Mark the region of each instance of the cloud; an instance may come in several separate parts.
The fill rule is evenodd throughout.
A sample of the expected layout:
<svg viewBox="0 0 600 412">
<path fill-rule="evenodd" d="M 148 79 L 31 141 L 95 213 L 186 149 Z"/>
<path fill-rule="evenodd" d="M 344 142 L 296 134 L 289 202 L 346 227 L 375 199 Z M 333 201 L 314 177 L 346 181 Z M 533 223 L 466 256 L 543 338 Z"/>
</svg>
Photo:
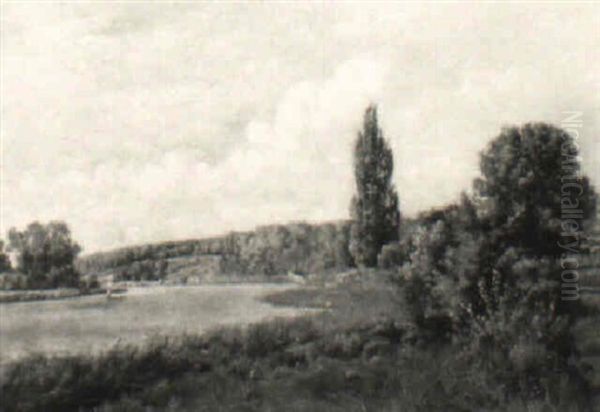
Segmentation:
<svg viewBox="0 0 600 412">
<path fill-rule="evenodd" d="M 378 103 L 382 127 L 395 152 L 395 178 L 404 215 L 455 200 L 477 173 L 477 154 L 503 125 L 535 120 L 559 123 L 564 110 L 584 111 L 583 151 L 587 173 L 600 179 L 597 149 L 600 58 L 596 7 L 470 5 L 469 14 L 462 5 L 425 6 L 388 4 L 218 5 L 50 5 L 23 6 L 12 4 L 7 7 L 2 27 L 2 137 L 2 232 L 33 220 L 66 219 L 88 252 L 128 244 L 207 235 L 273 222 L 346 218 L 352 191 L 352 146 L 367 104 Z"/>
<path fill-rule="evenodd" d="M 38 170 L 22 173 L 23 179 L 18 185 L 11 185 L 11 198 L 29 199 L 30 213 L 42 220 L 67 216 L 74 227 L 79 228 L 92 224 L 100 230 L 77 233 L 86 245 L 101 245 L 106 238 L 118 244 L 196 236 L 200 233 L 218 233 L 225 229 L 248 229 L 258 224 L 301 219 L 334 219 L 345 215 L 351 189 L 351 145 L 365 107 L 381 95 L 386 69 L 385 64 L 369 58 L 358 58 L 342 63 L 331 77 L 320 81 L 304 81 L 291 86 L 277 105 L 272 120 L 250 120 L 243 133 L 243 142 L 221 162 L 212 165 L 196 157 L 193 151 L 181 149 L 171 150 L 149 161 L 126 161 L 117 158 L 99 163 L 87 171 L 67 170 L 58 175 L 45 175 Z M 18 209 L 7 209 L 9 220 L 21 221 Z"/>
</svg>

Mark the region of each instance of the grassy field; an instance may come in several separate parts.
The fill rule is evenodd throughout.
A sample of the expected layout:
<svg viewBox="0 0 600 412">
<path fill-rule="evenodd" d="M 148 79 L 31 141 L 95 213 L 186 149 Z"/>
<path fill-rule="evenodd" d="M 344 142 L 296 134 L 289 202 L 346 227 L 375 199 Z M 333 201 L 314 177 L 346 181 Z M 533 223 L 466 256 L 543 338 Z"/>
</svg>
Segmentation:
<svg viewBox="0 0 600 412">
<path fill-rule="evenodd" d="M 73 356 L 64 358 L 30 357 L 6 370 L 2 379 L 2 399 L 6 411 L 74 411 L 78 410 L 115 411 L 382 411 L 525 411 L 578 410 L 570 407 L 550 409 L 542 403 L 512 400 L 508 403 L 497 403 L 499 389 L 485 375 L 459 356 L 456 348 L 430 345 L 417 339 L 404 316 L 403 303 L 393 285 L 374 274 L 358 282 L 352 281 L 329 287 L 312 287 L 278 292 L 264 297 L 266 301 L 277 305 L 322 308 L 320 312 L 300 318 L 272 320 L 247 326 L 220 328 L 201 335 L 190 335 L 167 339 L 156 339 L 143 347 L 122 345 L 108 352 L 94 356 Z M 578 325 L 578 339 L 587 359 L 593 360 L 597 349 L 597 319 L 586 319 Z M 591 303 L 597 303 L 595 298 L 586 298 Z"/>
<path fill-rule="evenodd" d="M 280 319 L 247 327 L 235 327 L 215 330 L 201 336 L 191 335 L 168 340 L 158 339 L 144 347 L 122 346 L 96 357 L 82 356 L 62 358 L 32 357 L 22 361 L 6 372 L 3 381 L 3 403 L 19 410 L 73 410 L 99 407 L 103 410 L 143 410 L 150 406 L 160 409 L 185 410 L 281 410 L 285 405 L 287 410 L 360 410 L 366 399 L 373 393 L 394 392 L 397 384 L 388 363 L 376 357 L 392 354 L 402 337 L 401 325 L 393 317 L 396 313 L 392 290 L 376 285 L 369 286 L 358 284 L 333 293 L 335 297 L 322 314 L 294 319 Z M 267 300 L 290 299 L 303 306 L 311 296 L 317 298 L 321 292 L 313 290 L 268 297 Z M 360 392 L 355 394 L 348 390 L 348 385 Z"/>
<path fill-rule="evenodd" d="M 255 322 L 273 316 L 286 316 L 295 314 L 296 310 L 288 308 L 276 308 L 258 300 L 263 294 L 288 289 L 289 285 L 262 284 L 258 285 L 207 285 L 203 286 L 130 288 L 126 296 L 118 296 L 110 300 L 103 296 L 91 296 L 49 301 L 2 304 L 0 319 L 0 363 L 18 359 L 32 353 L 51 355 L 61 355 L 99 353 L 115 344 L 142 344 L 155 335 L 177 336 L 186 333 L 190 334 L 203 332 L 218 325 Z"/>
</svg>

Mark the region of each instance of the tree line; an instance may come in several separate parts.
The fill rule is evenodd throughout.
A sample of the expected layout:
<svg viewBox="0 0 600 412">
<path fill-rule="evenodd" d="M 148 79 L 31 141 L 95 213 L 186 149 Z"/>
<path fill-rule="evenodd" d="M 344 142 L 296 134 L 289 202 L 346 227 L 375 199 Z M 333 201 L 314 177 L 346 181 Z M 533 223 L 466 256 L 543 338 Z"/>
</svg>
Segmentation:
<svg viewBox="0 0 600 412">
<path fill-rule="evenodd" d="M 81 248 L 73 239 L 65 222 L 31 223 L 23 232 L 11 228 L 7 249 L 17 257 L 14 269 L 26 276 L 26 287 L 52 287 L 76 284 L 79 274 L 99 273 L 114 270 L 124 279 L 158 279 L 168 275 L 168 261 L 181 256 L 216 254 L 226 257 L 225 270 L 242 274 L 276 274 L 293 271 L 301 274 L 327 270 L 339 270 L 351 267 L 378 267 L 390 270 L 401 269 L 402 277 L 419 279 L 434 291 L 441 273 L 462 274 L 458 283 L 470 285 L 459 293 L 468 297 L 477 312 L 483 305 L 475 290 L 482 278 L 488 285 L 494 276 L 501 276 L 506 282 L 518 276 L 505 268 L 508 250 L 516 261 L 556 259 L 561 252 L 556 246 L 560 234 L 561 186 L 561 165 L 567 151 L 570 159 L 576 159 L 577 146 L 566 132 L 548 124 L 531 124 L 506 129 L 482 151 L 480 166 L 483 175 L 475 181 L 470 194 L 464 194 L 457 204 L 423 213 L 415 219 L 401 219 L 398 196 L 392 180 L 394 161 L 391 149 L 378 123 L 377 108 L 373 105 L 365 111 L 362 129 L 358 134 L 354 148 L 355 193 L 350 206 L 351 220 L 319 225 L 299 224 L 265 226 L 251 232 L 233 233 L 218 237 L 130 247 L 78 258 Z M 581 206 L 583 223 L 595 215 L 595 194 L 587 178 L 581 177 L 583 197 L 577 200 Z M 0 247 L 0 269 L 6 271 L 11 263 Z M 423 307 L 422 321 L 431 317 Z M 576 160 L 570 170 L 580 170 Z M 420 276 L 412 276 L 407 272 L 421 272 Z M 422 276 L 434 276 L 428 281 Z"/>
<path fill-rule="evenodd" d="M 348 250 L 350 231 L 350 223 L 346 221 L 319 224 L 297 223 L 264 226 L 248 232 L 234 232 L 223 236 L 204 239 L 170 242 L 124 248 L 109 252 L 98 253 L 76 259 L 76 267 L 83 274 L 96 274 L 111 273 L 121 280 L 158 280 L 166 277 L 179 266 L 178 258 L 206 255 L 217 255 L 222 258 L 220 270 L 221 274 L 274 276 L 292 271 L 298 274 L 306 274 L 327 271 L 342 270 L 352 265 L 352 258 Z"/>
</svg>

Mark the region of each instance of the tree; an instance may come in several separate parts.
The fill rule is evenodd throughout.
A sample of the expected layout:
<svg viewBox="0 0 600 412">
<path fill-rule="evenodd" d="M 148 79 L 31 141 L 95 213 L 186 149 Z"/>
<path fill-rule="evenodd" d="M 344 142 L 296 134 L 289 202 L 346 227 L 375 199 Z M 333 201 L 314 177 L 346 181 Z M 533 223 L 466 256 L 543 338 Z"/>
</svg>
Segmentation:
<svg viewBox="0 0 600 412">
<path fill-rule="evenodd" d="M 363 123 L 363 130 L 359 134 L 355 145 L 354 156 L 354 170 L 357 192 L 351 203 L 351 216 L 352 220 L 350 244 L 350 252 L 355 262 L 359 266 L 371 267 L 376 265 L 378 255 L 383 245 L 397 240 L 400 220 L 400 214 L 398 208 L 398 197 L 391 180 L 393 169 L 393 155 L 378 125 L 376 106 L 370 106 L 365 113 Z"/>
<path fill-rule="evenodd" d="M 4 247 L 4 241 L 0 240 L 0 272 L 2 272 L 10 270 L 11 268 L 10 260 L 5 252 Z"/>
<path fill-rule="evenodd" d="M 581 175 L 578 145 L 568 133 L 556 127 L 541 123 L 534 123 L 504 129 L 482 154 L 480 162 L 482 177 L 476 180 L 474 186 L 476 199 L 480 208 L 482 221 L 491 232 L 491 240 L 499 251 L 509 246 L 518 246 L 535 255 L 559 255 L 565 251 L 559 244 L 564 236 L 563 215 L 579 215 L 577 229 L 583 230 L 586 223 L 596 214 L 596 195 L 587 177 Z M 574 213 L 565 213 L 570 208 Z"/>
<path fill-rule="evenodd" d="M 481 156 L 480 164 L 482 176 L 474 182 L 474 199 L 482 235 L 478 244 L 478 271 L 461 281 L 460 295 L 468 310 L 465 318 L 470 331 L 469 342 L 476 342 L 480 353 L 492 353 L 498 350 L 508 355 L 508 363 L 517 369 L 528 373 L 536 393 L 547 370 L 574 370 L 567 363 L 575 349 L 572 327 L 575 319 L 583 313 L 581 302 L 563 299 L 562 292 L 565 273 L 578 266 L 576 255 L 584 251 L 580 243 L 596 213 L 596 194 L 587 177 L 582 175 L 578 145 L 569 133 L 552 125 L 541 123 L 530 123 L 519 127 L 505 128 L 495 140 L 491 142 Z"/>
<path fill-rule="evenodd" d="M 30 287 L 39 287 L 76 286 L 78 282 L 78 275 L 73 266 L 74 261 L 81 249 L 79 245 L 71 239 L 71 233 L 65 222 L 54 221 L 45 225 L 35 222 L 29 224 L 25 230 L 21 232 L 12 227 L 9 232 L 10 248 L 19 255 L 18 267 L 14 268 L 26 275 Z"/>
<path fill-rule="evenodd" d="M 578 147 L 571 135 L 559 128 L 544 123 L 532 123 L 504 129 L 482 154 L 480 162 L 482 177 L 474 182 L 475 200 L 483 230 L 487 233 L 481 259 L 485 266 L 494 270 L 503 282 L 509 286 L 524 289 L 532 296 L 531 303 L 545 300 L 560 313 L 578 311 L 578 305 L 561 299 L 560 293 L 562 269 L 560 259 L 582 252 L 580 243 L 584 233 L 596 214 L 596 194 L 587 177 L 582 175 Z M 491 282 L 492 273 L 488 270 L 486 282 Z M 480 302 L 474 301 L 473 305 L 476 310 Z"/>
<path fill-rule="evenodd" d="M 457 334 L 467 336 L 469 342 L 485 344 L 487 348 L 479 347 L 478 353 L 494 347 L 503 350 L 529 338 L 529 345 L 541 345 L 565 358 L 572 348 L 570 326 L 580 310 L 579 303 L 561 299 L 561 276 L 566 268 L 574 267 L 572 262 L 562 267 L 561 262 L 569 252 L 564 245 L 577 250 L 578 228 L 583 230 L 595 215 L 596 195 L 587 178 L 581 175 L 577 146 L 570 135 L 562 130 L 546 124 L 527 124 L 505 129 L 481 154 L 481 177 L 475 180 L 473 199 L 464 198 L 460 206 L 447 208 L 443 213 L 432 213 L 429 218 L 439 223 L 416 239 L 416 251 L 403 269 L 404 278 L 408 279 L 407 298 L 416 323 L 439 325 L 438 319 L 450 324 Z M 422 223 L 426 229 L 430 224 L 424 218 Z"/>
<path fill-rule="evenodd" d="M 507 391 L 520 391 L 524 396 L 544 397 L 552 390 L 544 382 L 549 372 L 567 371 L 571 377 L 580 373 L 572 360 L 575 349 L 571 325 L 581 312 L 579 302 L 564 301 L 561 295 L 561 276 L 565 268 L 560 262 L 568 252 L 563 245 L 576 249 L 579 236 L 577 229 L 584 230 L 595 214 L 596 195 L 587 178 L 581 175 L 577 146 L 569 133 L 548 124 L 527 124 L 523 126 L 504 129 L 481 154 L 481 177 L 475 181 L 472 199 L 463 196 L 461 204 L 431 213 L 421 220 L 422 229 L 414 236 L 415 249 L 410 256 L 410 262 L 399 269 L 405 284 L 404 292 L 409 314 L 426 339 L 448 337 L 460 343 L 466 357 L 506 382 Z M 566 267 L 573 268 L 572 261 Z"/>
</svg>

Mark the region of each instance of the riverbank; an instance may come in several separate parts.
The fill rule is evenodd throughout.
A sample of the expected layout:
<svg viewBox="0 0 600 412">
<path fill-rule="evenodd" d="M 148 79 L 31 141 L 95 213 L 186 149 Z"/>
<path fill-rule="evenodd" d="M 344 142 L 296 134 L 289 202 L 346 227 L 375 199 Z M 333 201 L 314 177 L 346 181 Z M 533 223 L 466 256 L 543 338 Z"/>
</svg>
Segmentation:
<svg viewBox="0 0 600 412">
<path fill-rule="evenodd" d="M 259 276 L 242 276 L 228 275 L 217 277 L 206 282 L 190 283 L 185 284 L 170 282 L 165 283 L 157 281 L 133 281 L 115 282 L 112 287 L 120 291 L 130 288 L 176 287 L 183 287 L 187 286 L 194 287 L 198 286 L 221 285 L 256 284 L 294 284 L 285 276 L 275 276 L 271 277 Z M 88 290 L 83 290 L 75 288 L 58 288 L 56 289 L 14 290 L 0 290 L 0 304 L 54 300 L 68 299 L 87 296 L 106 294 L 107 288 L 96 288 Z"/>
<path fill-rule="evenodd" d="M 95 289 L 87 291 L 82 291 L 75 288 L 58 288 L 60 289 L 37 290 L 4 290 L 0 291 L 0 304 L 27 302 L 53 300 L 71 299 L 86 296 L 97 295 L 106 293 L 106 289 Z"/>
</svg>

